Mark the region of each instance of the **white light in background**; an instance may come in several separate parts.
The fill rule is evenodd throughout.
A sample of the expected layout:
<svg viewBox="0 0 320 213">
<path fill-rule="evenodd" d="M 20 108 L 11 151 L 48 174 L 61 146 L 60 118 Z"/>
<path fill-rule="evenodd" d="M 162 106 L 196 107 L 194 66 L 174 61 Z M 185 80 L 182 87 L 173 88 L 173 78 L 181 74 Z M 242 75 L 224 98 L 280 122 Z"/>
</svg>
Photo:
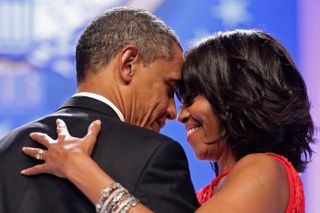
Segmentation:
<svg viewBox="0 0 320 213">
<path fill-rule="evenodd" d="M 246 23 L 251 20 L 251 15 L 248 11 L 248 7 L 250 3 L 249 0 L 220 0 L 219 4 L 213 7 L 212 10 L 212 15 L 217 17 L 222 20 L 223 24 L 226 26 L 235 26 L 242 23 Z"/>
</svg>

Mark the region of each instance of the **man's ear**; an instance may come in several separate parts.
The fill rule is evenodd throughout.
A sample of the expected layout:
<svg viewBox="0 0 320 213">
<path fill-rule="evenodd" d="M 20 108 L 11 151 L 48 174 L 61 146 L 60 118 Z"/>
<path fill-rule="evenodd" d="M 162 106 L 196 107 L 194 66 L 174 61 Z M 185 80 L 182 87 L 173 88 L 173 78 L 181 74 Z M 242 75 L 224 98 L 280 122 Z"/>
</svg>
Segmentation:
<svg viewBox="0 0 320 213">
<path fill-rule="evenodd" d="M 139 59 L 139 50 L 136 46 L 132 45 L 128 46 L 126 46 L 126 47 L 122 49 L 120 61 L 120 75 L 122 79 L 125 83 L 129 83 L 131 80 L 135 72 L 134 65 Z"/>
</svg>

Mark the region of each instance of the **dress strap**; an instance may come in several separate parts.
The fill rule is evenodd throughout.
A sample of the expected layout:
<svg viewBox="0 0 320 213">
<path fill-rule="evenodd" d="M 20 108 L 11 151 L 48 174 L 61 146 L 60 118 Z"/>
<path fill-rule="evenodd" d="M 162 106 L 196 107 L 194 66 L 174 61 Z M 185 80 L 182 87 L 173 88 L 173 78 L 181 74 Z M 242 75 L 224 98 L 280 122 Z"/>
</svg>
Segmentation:
<svg viewBox="0 0 320 213">
<path fill-rule="evenodd" d="M 284 167 L 286 171 L 288 179 L 289 185 L 290 195 L 288 204 L 287 208 L 285 212 L 288 213 L 296 213 L 294 212 L 301 213 L 305 213 L 304 194 L 303 185 L 298 173 L 296 171 L 292 164 L 284 157 L 280 155 L 278 155 L 274 153 L 265 153 L 267 154 L 280 162 Z"/>
<path fill-rule="evenodd" d="M 226 170 L 219 175 L 215 178 L 213 180 L 210 184 L 206 186 L 199 190 L 196 194 L 199 204 L 201 205 L 211 198 L 213 195 L 213 190 L 217 184 L 224 176 L 228 175 L 231 170 L 231 168 L 227 170 Z"/>
</svg>

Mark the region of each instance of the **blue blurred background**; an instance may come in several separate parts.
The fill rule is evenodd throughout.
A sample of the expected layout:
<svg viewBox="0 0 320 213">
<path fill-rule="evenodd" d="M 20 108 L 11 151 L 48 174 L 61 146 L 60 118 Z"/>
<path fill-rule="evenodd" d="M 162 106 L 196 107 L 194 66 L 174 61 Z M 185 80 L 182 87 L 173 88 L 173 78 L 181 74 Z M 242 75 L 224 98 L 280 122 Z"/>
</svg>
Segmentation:
<svg viewBox="0 0 320 213">
<path fill-rule="evenodd" d="M 148 1 L 138 0 L 71 0 L 0 0 L 0 138 L 17 126 L 49 113 L 53 111 L 75 92 L 76 85 L 75 80 L 74 52 L 76 42 L 80 32 L 91 19 L 101 12 L 113 6 L 128 5 L 146 9 L 157 15 L 176 31 L 185 50 L 194 41 L 217 31 L 236 28 L 256 28 L 266 30 L 281 41 L 291 54 L 298 66 L 306 81 L 313 107 L 312 111 L 315 122 L 319 127 L 320 121 L 320 90 L 318 85 L 320 64 L 320 0 L 206 0 L 196 1 L 174 0 L 152 0 Z M 161 131 L 180 142 L 186 151 L 190 164 L 190 168 L 193 182 L 197 190 L 211 181 L 214 175 L 209 163 L 196 160 L 191 149 L 186 143 L 184 127 L 176 121 L 172 121 Z M 314 146 L 316 153 L 313 161 L 309 166 L 307 171 L 301 175 L 305 186 L 306 198 L 306 212 L 319 213 L 320 205 L 317 200 L 320 196 L 320 172 L 319 145 Z"/>
</svg>

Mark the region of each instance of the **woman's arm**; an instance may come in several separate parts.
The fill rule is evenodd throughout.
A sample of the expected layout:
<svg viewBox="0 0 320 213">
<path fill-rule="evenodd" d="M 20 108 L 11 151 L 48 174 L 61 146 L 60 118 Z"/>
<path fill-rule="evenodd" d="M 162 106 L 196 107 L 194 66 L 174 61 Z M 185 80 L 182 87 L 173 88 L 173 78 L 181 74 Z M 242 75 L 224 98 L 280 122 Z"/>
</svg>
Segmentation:
<svg viewBox="0 0 320 213">
<path fill-rule="evenodd" d="M 31 133 L 30 137 L 37 142 L 45 146 L 48 149 L 41 151 L 41 149 L 29 147 L 24 147 L 23 152 L 31 157 L 40 158 L 45 161 L 44 163 L 21 171 L 22 175 L 34 175 L 42 173 L 48 173 L 60 177 L 69 179 L 74 184 L 88 197 L 93 204 L 97 204 L 101 195 L 101 191 L 114 182 L 114 180 L 103 171 L 90 156 L 96 141 L 96 139 L 101 128 L 101 121 L 95 121 L 90 124 L 87 135 L 83 138 L 78 138 L 70 136 L 66 124 L 61 119 L 57 119 L 57 130 L 58 136 L 57 140 L 54 140 L 46 134 L 40 133 Z M 153 212 L 140 204 L 130 209 L 129 213 L 136 213 L 134 212 L 144 213 Z"/>
</svg>

